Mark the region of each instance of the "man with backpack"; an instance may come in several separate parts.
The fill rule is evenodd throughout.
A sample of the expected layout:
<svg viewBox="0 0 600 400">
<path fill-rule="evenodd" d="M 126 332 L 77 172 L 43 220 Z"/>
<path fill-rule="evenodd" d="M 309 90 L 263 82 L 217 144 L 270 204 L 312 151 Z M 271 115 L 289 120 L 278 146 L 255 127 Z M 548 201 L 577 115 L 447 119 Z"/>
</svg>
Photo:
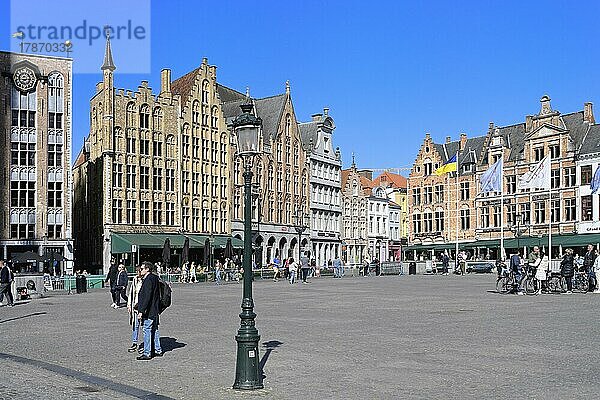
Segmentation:
<svg viewBox="0 0 600 400">
<path fill-rule="evenodd" d="M 515 289 L 516 294 L 522 295 L 523 293 L 521 286 L 521 282 L 523 277 L 522 270 L 522 260 L 518 251 L 512 255 L 510 259 L 510 268 L 514 275 L 515 281 L 515 286 L 514 291 Z"/>
<path fill-rule="evenodd" d="M 14 301 L 11 287 L 14 279 L 14 274 L 8 266 L 5 261 L 0 259 L 0 304 L 2 301 L 5 294 L 7 298 L 7 306 L 12 307 L 14 306 Z"/>
<path fill-rule="evenodd" d="M 142 355 L 137 357 L 137 360 L 149 360 L 153 357 L 160 357 L 163 355 L 160 342 L 159 325 L 159 314 L 165 308 L 163 303 L 161 308 L 161 285 L 167 286 L 164 282 L 160 282 L 159 277 L 152 273 L 155 265 L 146 261 L 141 264 L 142 284 L 138 296 L 137 310 L 144 335 L 144 351 Z M 154 353 L 152 356 L 152 346 L 154 343 Z"/>
</svg>

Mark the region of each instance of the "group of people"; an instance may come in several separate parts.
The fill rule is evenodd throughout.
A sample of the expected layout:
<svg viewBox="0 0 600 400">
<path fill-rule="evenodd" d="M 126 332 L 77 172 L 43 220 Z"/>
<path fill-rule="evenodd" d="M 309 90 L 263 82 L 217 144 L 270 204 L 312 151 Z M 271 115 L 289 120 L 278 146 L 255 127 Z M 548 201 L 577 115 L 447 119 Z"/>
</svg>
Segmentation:
<svg viewBox="0 0 600 400">
<path fill-rule="evenodd" d="M 310 260 L 305 252 L 298 261 L 291 257 L 282 260 L 276 255 L 271 264 L 274 273 L 273 277 L 273 281 L 276 282 L 280 279 L 287 279 L 291 285 L 297 281 L 297 276 L 300 276 L 303 284 L 308 284 L 307 280 L 309 276 L 320 277 L 320 268 L 318 268 L 314 259 Z M 327 267 L 333 269 L 334 274 L 334 278 L 342 278 L 344 274 L 344 267 L 341 258 L 337 257 L 333 260 L 330 260 Z"/>
<path fill-rule="evenodd" d="M 136 269 L 136 273 L 130 284 L 127 273 L 122 263 L 115 268 L 111 267 L 106 280 L 110 282 L 112 302 L 111 307 L 120 308 L 120 297 L 124 298 L 129 315 L 129 320 L 132 327 L 131 345 L 127 352 L 141 352 L 136 360 L 149 360 L 153 357 L 161 357 L 163 353 L 160 342 L 159 324 L 160 304 L 160 295 L 159 278 L 155 264 L 144 260 Z M 138 345 L 141 329 L 143 336 L 143 345 Z"/>
<path fill-rule="evenodd" d="M 566 283 L 566 293 L 570 295 L 573 291 L 573 278 L 576 271 L 584 272 L 588 280 L 588 291 L 596 293 L 600 293 L 597 277 L 600 273 L 600 258 L 593 245 L 589 244 L 583 257 L 574 254 L 572 249 L 566 249 L 560 264 L 560 272 Z M 538 246 L 534 246 L 533 250 L 529 255 L 527 259 L 527 267 L 540 284 L 537 290 L 538 294 L 548 291 L 547 282 L 551 274 L 550 267 L 550 263 L 547 255 L 542 255 Z M 525 275 L 523 268 L 523 260 L 518 252 L 511 255 L 509 262 L 509 266 L 515 277 L 516 286 L 515 291 L 518 294 L 523 294 L 523 289 L 521 284 Z M 503 263 L 497 263 L 499 276 L 503 273 Z"/>
</svg>

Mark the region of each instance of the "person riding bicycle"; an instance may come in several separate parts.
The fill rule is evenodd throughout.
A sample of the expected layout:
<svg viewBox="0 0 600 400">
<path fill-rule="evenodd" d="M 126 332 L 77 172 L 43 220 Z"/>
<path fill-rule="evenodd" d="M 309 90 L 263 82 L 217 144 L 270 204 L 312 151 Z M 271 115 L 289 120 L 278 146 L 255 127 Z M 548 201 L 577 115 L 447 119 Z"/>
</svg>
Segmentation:
<svg viewBox="0 0 600 400">
<path fill-rule="evenodd" d="M 588 277 L 589 283 L 589 291 L 594 291 L 597 284 L 596 280 L 596 276 L 593 268 L 597 255 L 593 245 L 588 244 L 587 251 L 584 256 L 583 261 L 583 269 L 586 273 Z"/>
<path fill-rule="evenodd" d="M 511 254 L 510 261 L 510 268 L 514 275 L 515 279 L 515 286 L 514 291 L 515 290 L 517 294 L 523 294 L 521 286 L 521 282 L 523 277 L 522 270 L 522 261 L 518 251 L 512 255 Z"/>
<path fill-rule="evenodd" d="M 498 279 L 506 274 L 506 265 L 503 260 L 499 258 L 499 259 L 496 260 L 496 268 L 498 276 Z"/>
<path fill-rule="evenodd" d="M 529 254 L 528 259 L 528 267 L 529 269 L 528 274 L 533 275 L 535 275 L 537 269 L 540 264 L 541 260 L 541 258 L 538 246 L 534 246 L 533 251 Z"/>
</svg>

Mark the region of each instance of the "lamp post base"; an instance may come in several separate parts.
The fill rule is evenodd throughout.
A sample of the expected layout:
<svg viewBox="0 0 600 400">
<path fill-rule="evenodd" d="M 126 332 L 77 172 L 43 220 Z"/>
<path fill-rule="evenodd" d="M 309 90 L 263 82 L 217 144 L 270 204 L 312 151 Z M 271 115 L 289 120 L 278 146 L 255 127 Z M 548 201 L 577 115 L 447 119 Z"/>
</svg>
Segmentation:
<svg viewBox="0 0 600 400">
<path fill-rule="evenodd" d="M 236 373 L 235 382 L 232 388 L 240 390 L 252 390 L 264 388 L 262 381 L 258 351 L 258 344 L 260 340 L 260 336 L 255 328 L 255 332 L 240 332 L 236 335 L 237 347 Z"/>
</svg>

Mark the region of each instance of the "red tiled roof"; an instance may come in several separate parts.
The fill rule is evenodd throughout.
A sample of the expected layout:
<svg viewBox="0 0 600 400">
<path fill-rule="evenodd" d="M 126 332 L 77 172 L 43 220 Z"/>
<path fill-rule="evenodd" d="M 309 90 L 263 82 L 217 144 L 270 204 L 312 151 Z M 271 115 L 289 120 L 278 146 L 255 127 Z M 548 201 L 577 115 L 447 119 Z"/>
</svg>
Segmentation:
<svg viewBox="0 0 600 400">
<path fill-rule="evenodd" d="M 76 168 L 80 166 L 87 161 L 87 158 L 84 151 L 85 145 L 84 143 L 81 150 L 73 166 L 73 168 Z"/>
<path fill-rule="evenodd" d="M 373 186 L 379 186 L 383 182 L 389 182 L 392 187 L 399 188 L 407 188 L 407 180 L 404 176 L 392 173 L 386 171 L 380 175 L 372 181 Z"/>
<path fill-rule="evenodd" d="M 193 87 L 195 80 L 197 74 L 201 67 L 195 69 L 172 82 L 171 87 L 173 93 L 181 95 L 182 104 L 184 104 L 188 97 Z"/>
</svg>

